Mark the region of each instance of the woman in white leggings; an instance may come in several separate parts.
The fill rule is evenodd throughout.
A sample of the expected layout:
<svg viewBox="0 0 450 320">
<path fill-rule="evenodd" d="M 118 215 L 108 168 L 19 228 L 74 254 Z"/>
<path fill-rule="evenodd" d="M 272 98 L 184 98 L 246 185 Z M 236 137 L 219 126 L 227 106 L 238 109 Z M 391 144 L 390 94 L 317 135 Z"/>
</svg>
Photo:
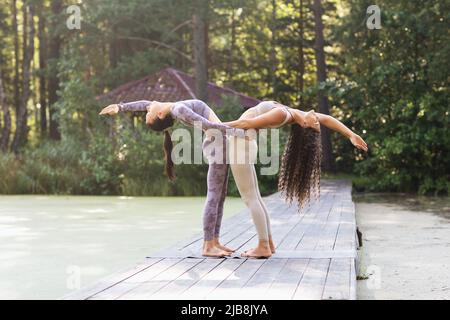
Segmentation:
<svg viewBox="0 0 450 320">
<path fill-rule="evenodd" d="M 330 116 L 311 111 L 305 112 L 290 108 L 274 101 L 265 101 L 252 108 L 248 109 L 238 120 L 224 123 L 232 127 L 246 129 L 278 128 L 292 123 L 291 134 L 287 143 L 283 157 L 279 180 L 279 187 L 289 202 L 296 200 L 301 206 L 308 200 L 314 189 L 318 189 L 320 178 L 320 163 L 321 155 L 320 128 L 321 124 L 346 136 L 354 146 L 367 152 L 367 145 L 361 137 L 353 132 L 338 120 Z M 275 246 L 272 239 L 269 214 L 260 194 L 254 165 L 257 157 L 257 146 L 256 137 L 249 140 L 239 137 L 229 137 L 229 144 L 230 166 L 239 191 L 244 201 L 249 208 L 256 228 L 259 240 L 257 247 L 242 253 L 242 256 L 250 258 L 268 258 L 275 252 Z"/>
</svg>

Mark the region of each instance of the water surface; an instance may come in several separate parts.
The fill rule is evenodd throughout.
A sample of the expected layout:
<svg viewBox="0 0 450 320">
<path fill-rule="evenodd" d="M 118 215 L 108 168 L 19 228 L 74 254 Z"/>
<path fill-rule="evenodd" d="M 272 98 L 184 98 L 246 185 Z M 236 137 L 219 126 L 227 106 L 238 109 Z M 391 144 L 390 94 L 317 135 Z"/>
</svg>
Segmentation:
<svg viewBox="0 0 450 320">
<path fill-rule="evenodd" d="M 86 196 L 0 196 L 0 299 L 57 299 L 77 288 L 88 285 L 105 276 L 133 265 L 158 250 L 201 231 L 201 215 L 204 199 L 200 197 L 108 197 Z M 227 198 L 225 205 L 225 218 L 243 209 L 244 205 L 240 198 Z"/>
</svg>

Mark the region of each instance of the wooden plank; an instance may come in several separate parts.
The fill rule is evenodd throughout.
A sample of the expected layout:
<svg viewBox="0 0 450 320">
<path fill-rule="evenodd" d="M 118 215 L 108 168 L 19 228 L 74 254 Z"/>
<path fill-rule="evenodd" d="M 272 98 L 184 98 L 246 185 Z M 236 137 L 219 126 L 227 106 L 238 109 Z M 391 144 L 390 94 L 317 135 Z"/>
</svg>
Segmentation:
<svg viewBox="0 0 450 320">
<path fill-rule="evenodd" d="M 256 232 L 256 228 L 253 226 L 232 240 L 225 244 L 227 246 L 236 250 L 236 253 L 239 253 L 249 249 L 250 248 L 255 247 L 258 241 L 257 233 Z"/>
<path fill-rule="evenodd" d="M 280 300 L 288 300 L 292 298 L 296 291 L 298 284 L 301 280 L 308 265 L 309 259 L 289 259 L 279 274 L 276 276 L 269 289 L 267 299 Z"/>
<path fill-rule="evenodd" d="M 77 291 L 70 293 L 62 298 L 65 300 L 75 300 L 86 299 L 98 293 L 111 287 L 120 282 L 125 280 L 130 277 L 148 268 L 162 260 L 162 259 L 153 258 L 149 258 L 143 262 L 135 265 L 134 267 L 125 269 L 110 275 L 102 279 L 87 287 Z"/>
<path fill-rule="evenodd" d="M 119 298 L 121 300 L 136 300 L 149 299 L 153 294 L 162 289 L 173 281 L 193 268 L 204 261 L 204 259 L 183 259 L 183 260 L 167 269 L 162 272 L 155 277 L 150 280 L 145 282 L 131 290 L 127 292 Z"/>
<path fill-rule="evenodd" d="M 301 240 L 296 247 L 296 250 L 311 250 L 315 248 L 317 244 L 321 237 L 322 230 L 331 211 L 332 206 L 334 197 L 331 196 L 326 198 L 324 202 L 322 207 L 313 220 L 309 228 L 305 232 Z"/>
<path fill-rule="evenodd" d="M 237 297 L 241 292 L 242 288 L 254 275 L 261 267 L 265 262 L 265 260 L 260 260 L 248 259 L 243 263 L 233 272 L 218 286 L 208 295 L 207 299 L 211 299 L 224 300 Z"/>
<path fill-rule="evenodd" d="M 240 266 L 245 260 L 237 259 L 225 259 L 224 262 L 207 274 L 197 282 L 179 295 L 179 299 L 187 299 L 191 300 L 206 299 L 211 292 L 218 286 Z"/>
<path fill-rule="evenodd" d="M 287 234 L 295 225 L 300 220 L 302 216 L 296 214 L 295 207 L 290 207 L 283 202 L 276 210 L 270 212 L 272 236 L 275 244 L 279 243 L 284 239 Z M 251 249 L 256 245 L 257 239 L 256 231 L 254 228 L 254 237 L 248 237 L 244 239 L 235 239 L 240 242 L 241 240 L 242 244 L 240 248 L 242 252 Z M 254 238 L 256 241 L 248 241 Z"/>
<path fill-rule="evenodd" d="M 310 227 L 310 223 L 307 218 L 305 220 L 304 215 L 293 227 L 279 243 L 275 243 L 276 245 L 277 252 L 283 250 L 294 250 L 303 237 L 306 230 Z"/>
<path fill-rule="evenodd" d="M 119 282 L 105 290 L 89 298 L 89 299 L 98 300 L 108 299 L 106 300 L 118 299 L 124 295 L 128 292 L 141 285 L 147 281 L 149 281 L 163 272 L 174 265 L 180 262 L 183 259 L 176 259 L 166 258 L 139 273 L 132 276 L 123 281 Z"/>
<path fill-rule="evenodd" d="M 276 243 L 277 250 L 291 250 L 295 249 L 307 230 L 311 227 L 311 224 L 315 222 L 315 217 L 317 213 L 323 205 L 323 201 L 315 201 L 308 209 L 301 213 L 298 221 L 292 227 L 287 233 L 284 238 L 281 239 L 277 245 Z"/>
<path fill-rule="evenodd" d="M 331 299 L 335 300 L 350 299 L 350 280 L 352 259 L 345 259 L 338 258 L 336 259 L 331 259 L 331 261 L 324 289 L 323 299 Z"/>
<path fill-rule="evenodd" d="M 297 212 L 295 207 L 290 207 L 292 208 L 287 207 L 284 213 L 289 215 L 287 219 L 276 219 L 278 218 L 273 219 L 272 228 L 272 237 L 275 245 L 277 248 L 277 244 L 282 243 L 292 229 L 302 220 L 303 216 Z"/>
<path fill-rule="evenodd" d="M 354 222 L 349 222 L 341 221 L 339 225 L 339 229 L 337 234 L 336 239 L 334 246 L 335 251 L 336 250 L 347 250 L 356 248 L 356 241 L 355 237 L 356 231 L 356 226 Z"/>
<path fill-rule="evenodd" d="M 264 261 L 265 262 L 242 288 L 239 292 L 234 298 L 237 299 L 250 299 L 255 300 L 262 299 L 266 299 L 270 294 L 268 291 L 275 279 L 287 263 L 288 259 L 269 259 Z"/>
<path fill-rule="evenodd" d="M 204 259 L 201 263 L 197 264 L 197 265 L 169 283 L 168 285 L 157 291 L 152 295 L 151 299 L 178 299 L 182 292 L 184 292 L 217 267 L 225 261 L 222 259 Z"/>
<path fill-rule="evenodd" d="M 342 207 L 336 205 L 331 208 L 330 213 L 318 242 L 314 250 L 320 251 L 325 250 L 333 250 L 338 233 L 341 215 L 341 211 Z"/>
<path fill-rule="evenodd" d="M 292 298 L 292 299 L 297 300 L 318 300 L 322 299 L 322 295 L 324 286 L 327 276 L 330 260 L 331 259 L 315 259 L 310 261 L 304 273 Z"/>
</svg>

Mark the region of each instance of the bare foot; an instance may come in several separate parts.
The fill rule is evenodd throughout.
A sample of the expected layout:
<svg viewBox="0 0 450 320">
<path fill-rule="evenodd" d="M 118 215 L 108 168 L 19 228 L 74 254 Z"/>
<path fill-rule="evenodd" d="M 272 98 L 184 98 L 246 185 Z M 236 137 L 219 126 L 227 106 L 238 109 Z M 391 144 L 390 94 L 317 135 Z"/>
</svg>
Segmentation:
<svg viewBox="0 0 450 320">
<path fill-rule="evenodd" d="M 222 244 L 217 244 L 216 247 L 220 249 L 230 253 L 233 253 L 237 250 L 221 245 Z"/>
<path fill-rule="evenodd" d="M 271 249 L 271 251 L 273 255 L 276 251 L 275 246 L 271 237 L 269 240 L 270 251 Z"/>
<path fill-rule="evenodd" d="M 258 259 L 262 259 L 271 257 L 272 254 L 270 248 L 259 247 L 259 246 L 256 248 L 254 248 L 246 251 L 241 254 L 242 258 L 243 257 Z"/>
<path fill-rule="evenodd" d="M 202 255 L 208 257 L 222 257 L 229 256 L 230 254 L 229 252 L 222 250 L 216 247 L 207 247 L 209 248 L 204 248 L 203 251 Z"/>
<path fill-rule="evenodd" d="M 216 240 L 215 247 L 216 247 L 227 252 L 232 253 L 236 251 L 235 249 L 232 249 L 225 246 L 221 244 L 217 241 Z"/>
</svg>

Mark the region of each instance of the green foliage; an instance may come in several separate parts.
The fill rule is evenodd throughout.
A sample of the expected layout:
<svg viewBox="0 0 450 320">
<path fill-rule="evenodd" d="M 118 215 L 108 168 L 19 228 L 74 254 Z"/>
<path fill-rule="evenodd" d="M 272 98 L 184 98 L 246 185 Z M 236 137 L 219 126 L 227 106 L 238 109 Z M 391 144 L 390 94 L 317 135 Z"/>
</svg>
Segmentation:
<svg viewBox="0 0 450 320">
<path fill-rule="evenodd" d="M 139 126 L 134 129 L 123 127 L 120 131 L 120 152 L 123 157 L 124 167 L 124 174 L 122 190 L 124 194 L 129 195 L 193 195 L 206 194 L 206 165 L 195 165 L 183 164 L 174 166 L 177 178 L 174 182 L 170 182 L 164 173 L 164 157 L 162 143 L 163 138 L 161 134 L 156 133 L 142 126 Z"/>
<path fill-rule="evenodd" d="M 408 191 L 424 193 L 448 193 L 450 188 L 449 151 L 450 145 L 448 72 L 450 45 L 447 22 L 450 14 L 449 2 L 436 0 L 378 0 L 382 15 L 382 30 L 368 30 L 365 25 L 366 9 L 373 2 L 366 0 L 323 1 L 328 82 L 316 84 L 314 56 L 314 20 L 310 6 L 304 1 L 303 20 L 300 19 L 300 1 L 277 0 L 275 19 L 271 0 L 210 0 L 209 22 L 209 72 L 211 80 L 260 99 L 276 99 L 295 108 L 303 97 L 303 109 L 315 108 L 316 94 L 321 91 L 328 94 L 332 114 L 368 141 L 370 151 L 367 156 L 356 150 L 349 141 L 336 134 L 332 136 L 337 168 L 352 177 L 358 190 L 377 191 Z M 161 136 L 144 128 L 142 117 L 123 115 L 113 118 L 99 117 L 98 113 L 105 102 L 97 98 L 117 86 L 170 66 L 193 73 L 191 19 L 194 7 L 191 1 L 175 0 L 86 1 L 82 3 L 82 30 L 68 30 L 65 26 L 66 12 L 55 17 L 50 11 L 50 0 L 39 2 L 38 16 L 45 18 L 47 41 L 57 35 L 61 37 L 61 56 L 57 59 L 48 59 L 46 69 L 34 69 L 29 108 L 30 143 L 25 151 L 18 156 L 0 154 L 0 193 L 118 194 L 135 195 L 205 195 L 207 165 L 176 165 L 177 181 L 173 184 L 165 177 Z M 48 76 L 57 72 L 60 82 L 55 117 L 59 122 L 63 140 L 49 143 L 39 131 L 39 112 L 33 108 L 40 99 L 38 75 Z M 0 67 L 4 76 L 5 90 L 14 125 L 14 31 L 12 25 L 12 6 L 1 6 L 0 11 Z M 243 111 L 237 100 L 230 99 L 220 108 L 214 108 L 223 122 L 237 119 Z M 276 190 L 277 175 L 259 176 L 260 188 L 265 195 Z M 304 90 L 300 92 L 300 67 L 299 50 L 302 45 L 305 59 Z M 279 154 L 282 155 L 289 128 L 281 130 Z M 23 44 L 21 24 L 23 19 L 19 3 L 19 49 Z M 230 183 L 230 194 L 237 195 L 234 183 Z M 4 121 L 0 110 L 0 130 Z"/>
<path fill-rule="evenodd" d="M 340 42 L 343 50 L 341 60 L 343 65 L 342 82 L 336 82 L 334 98 L 341 103 L 343 112 L 352 118 L 346 121 L 350 126 L 363 132 L 371 150 L 368 158 L 363 161 L 359 155 L 354 168 L 359 174 L 370 178 L 365 190 L 402 191 L 410 191 L 424 193 L 448 193 L 450 185 L 450 173 L 448 161 L 450 155 L 449 110 L 448 71 L 441 67 L 449 64 L 450 50 L 448 29 L 444 22 L 448 19 L 450 13 L 442 1 L 385 1 L 377 3 L 382 9 L 382 30 L 369 30 L 361 23 L 368 1 L 352 1 L 352 11 L 343 19 L 342 26 L 336 30 L 336 41 Z M 346 157 L 342 165 L 354 162 L 352 158 Z"/>
<path fill-rule="evenodd" d="M 32 194 L 86 194 L 86 190 L 81 185 L 82 181 L 89 173 L 79 164 L 78 160 L 81 154 L 80 146 L 74 141 L 68 140 L 63 143 L 44 143 L 39 148 L 27 149 L 23 155 L 16 157 L 10 154 L 2 155 L 0 162 L 0 173 L 3 178 L 0 187 L 0 193 L 7 194 L 21 194 L 25 193 Z"/>
</svg>

